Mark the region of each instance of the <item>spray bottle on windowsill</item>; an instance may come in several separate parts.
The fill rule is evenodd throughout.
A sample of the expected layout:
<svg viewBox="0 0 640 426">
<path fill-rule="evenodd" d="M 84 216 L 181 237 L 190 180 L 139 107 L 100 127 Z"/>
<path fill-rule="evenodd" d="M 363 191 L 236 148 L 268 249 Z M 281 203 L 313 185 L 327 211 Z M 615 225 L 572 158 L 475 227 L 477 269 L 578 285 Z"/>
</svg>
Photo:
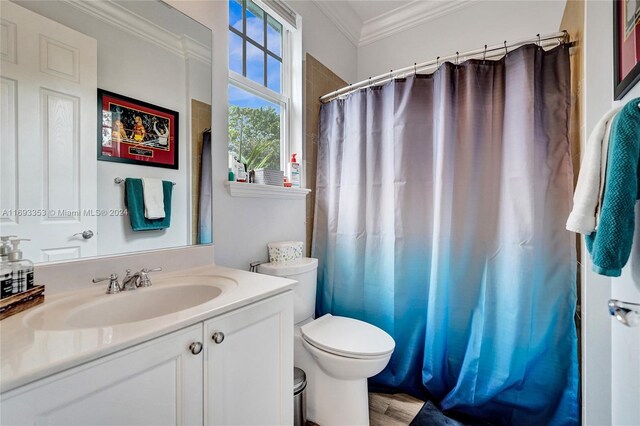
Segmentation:
<svg viewBox="0 0 640 426">
<path fill-rule="evenodd" d="M 288 165 L 289 171 L 288 169 L 289 181 L 291 182 L 291 186 L 295 188 L 301 188 L 301 165 L 296 158 L 297 154 L 292 152 L 290 162 Z"/>
</svg>

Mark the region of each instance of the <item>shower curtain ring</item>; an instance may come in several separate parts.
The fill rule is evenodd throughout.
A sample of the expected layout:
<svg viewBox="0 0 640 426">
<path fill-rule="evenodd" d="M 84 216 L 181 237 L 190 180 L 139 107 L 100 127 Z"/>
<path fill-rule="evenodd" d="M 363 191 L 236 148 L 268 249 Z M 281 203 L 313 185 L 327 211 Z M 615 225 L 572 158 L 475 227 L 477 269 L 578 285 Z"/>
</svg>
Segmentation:
<svg viewBox="0 0 640 426">
<path fill-rule="evenodd" d="M 393 71 L 391 68 L 389 75 L 389 80 L 392 80 L 392 75 Z"/>
<path fill-rule="evenodd" d="M 506 39 L 504 42 L 505 56 L 508 54 L 507 43 Z"/>
<path fill-rule="evenodd" d="M 436 68 L 439 68 L 439 60 L 440 56 L 438 56 L 436 60 Z"/>
<path fill-rule="evenodd" d="M 538 46 L 539 48 L 543 47 L 541 45 L 541 38 L 539 33 L 537 34 L 538 42 Z"/>
<path fill-rule="evenodd" d="M 483 55 L 483 63 L 484 63 L 486 58 L 487 48 L 488 47 L 485 43 Z"/>
<path fill-rule="evenodd" d="M 417 63 L 414 63 L 414 76 L 418 75 L 417 74 Z"/>
<path fill-rule="evenodd" d="M 459 65 L 459 52 L 456 52 L 456 66 Z"/>
</svg>

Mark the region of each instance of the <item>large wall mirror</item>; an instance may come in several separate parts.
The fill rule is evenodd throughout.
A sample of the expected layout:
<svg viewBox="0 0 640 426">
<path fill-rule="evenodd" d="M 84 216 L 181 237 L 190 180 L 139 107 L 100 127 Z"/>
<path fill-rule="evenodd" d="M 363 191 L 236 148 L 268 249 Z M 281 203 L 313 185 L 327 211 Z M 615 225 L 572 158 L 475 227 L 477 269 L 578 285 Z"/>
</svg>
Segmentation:
<svg viewBox="0 0 640 426">
<path fill-rule="evenodd" d="M 210 133 L 206 132 L 211 125 L 211 59 L 212 35 L 210 30 L 161 1 L 29 1 L 1 1 L 1 15 L 0 195 L 0 234 L 32 239 L 22 244 L 24 257 L 39 263 L 151 250 L 211 242 Z M 129 210 L 125 211 L 125 185 L 115 178 L 153 178 L 172 182 L 170 221 L 158 229 L 133 231 Z M 155 148 L 178 148 L 177 168 L 155 167 L 150 165 L 98 160 L 100 144 L 110 145 L 119 134 L 123 135 L 122 146 L 153 158 Z M 153 105 L 176 113 L 175 136 L 165 137 L 168 123 L 139 107 L 144 114 L 114 108 L 108 118 L 98 107 L 98 89 L 121 95 L 142 105 Z M 136 124 L 145 127 L 144 137 L 133 134 Z"/>
</svg>

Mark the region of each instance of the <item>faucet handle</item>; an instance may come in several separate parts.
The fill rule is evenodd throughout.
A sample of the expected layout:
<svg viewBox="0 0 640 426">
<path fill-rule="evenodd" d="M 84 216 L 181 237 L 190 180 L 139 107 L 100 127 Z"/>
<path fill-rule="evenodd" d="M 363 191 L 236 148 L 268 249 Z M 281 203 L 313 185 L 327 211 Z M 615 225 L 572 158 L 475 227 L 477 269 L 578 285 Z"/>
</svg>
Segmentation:
<svg viewBox="0 0 640 426">
<path fill-rule="evenodd" d="M 94 283 L 98 283 L 104 281 L 109 280 L 109 285 L 106 292 L 108 294 L 113 294 L 117 293 L 121 291 L 120 285 L 118 281 L 118 275 L 114 273 L 109 276 L 110 277 L 97 278 L 93 278 L 92 281 Z"/>
<path fill-rule="evenodd" d="M 158 268 L 146 269 L 148 268 L 143 268 L 140 272 L 140 282 L 139 286 L 142 287 L 148 287 L 152 285 L 151 280 L 148 274 L 148 273 L 162 271 L 162 267 L 156 267 Z"/>
</svg>

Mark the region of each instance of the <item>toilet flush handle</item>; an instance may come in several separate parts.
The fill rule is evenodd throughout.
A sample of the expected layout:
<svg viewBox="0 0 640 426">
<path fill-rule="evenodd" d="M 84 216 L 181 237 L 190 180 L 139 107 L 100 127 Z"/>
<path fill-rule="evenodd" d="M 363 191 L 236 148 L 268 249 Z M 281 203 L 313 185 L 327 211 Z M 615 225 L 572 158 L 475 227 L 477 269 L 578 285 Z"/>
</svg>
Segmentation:
<svg viewBox="0 0 640 426">
<path fill-rule="evenodd" d="M 217 332 L 214 332 L 212 336 L 212 340 L 217 344 L 219 344 L 223 342 L 225 337 L 223 332 Z"/>
</svg>

